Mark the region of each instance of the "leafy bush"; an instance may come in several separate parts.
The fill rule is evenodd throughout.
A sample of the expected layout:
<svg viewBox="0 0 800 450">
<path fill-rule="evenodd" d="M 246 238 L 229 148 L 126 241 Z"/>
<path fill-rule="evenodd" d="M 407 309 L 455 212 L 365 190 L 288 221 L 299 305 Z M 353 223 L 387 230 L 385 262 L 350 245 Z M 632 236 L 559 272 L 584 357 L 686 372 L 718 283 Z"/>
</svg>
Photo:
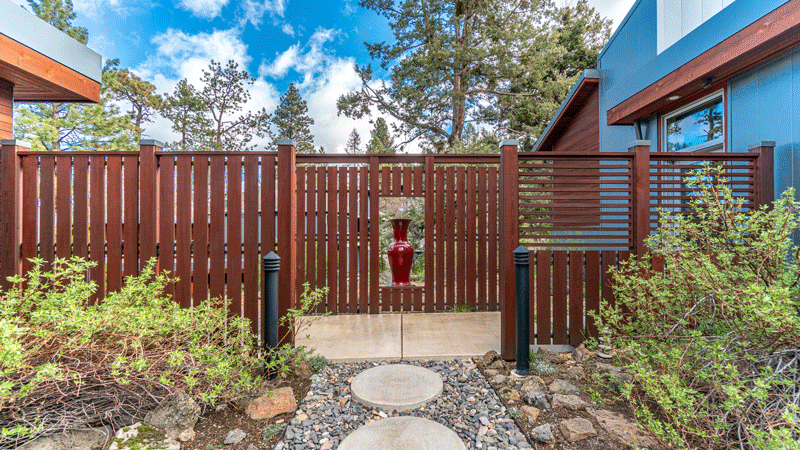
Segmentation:
<svg viewBox="0 0 800 450">
<path fill-rule="evenodd" d="M 791 190 L 769 207 L 746 213 L 741 197 L 735 196 L 719 168 L 706 168 L 685 180 L 692 190 L 692 211 L 674 213 L 662 210 L 658 232 L 648 240 L 652 258 L 663 261 L 664 271 L 652 271 L 650 259 L 625 263 L 615 275 L 617 306 L 603 305 L 600 326 L 608 326 L 617 333 L 614 341 L 636 382 L 624 390 L 641 422 L 665 444 L 683 448 L 759 448 L 776 439 L 800 439 L 800 398 L 795 391 L 800 380 L 800 320 L 798 316 L 800 267 L 791 237 L 798 228 L 798 205 Z"/>
<path fill-rule="evenodd" d="M 89 299 L 96 289 L 94 282 L 87 281 L 86 274 L 91 264 L 77 258 L 69 260 L 56 260 L 49 271 L 44 272 L 44 261 L 37 260 L 25 283 L 19 276 L 14 281 L 19 288 L 11 289 L 0 302 L 0 448 L 17 445 L 44 433 L 139 416 L 173 392 L 182 388 L 199 401 L 211 404 L 256 387 L 262 380 L 258 374 L 263 371 L 263 362 L 257 356 L 249 323 L 246 319 L 228 316 L 227 305 L 219 301 L 209 301 L 185 310 L 163 292 L 169 280 L 165 275 L 154 276 L 154 261 L 150 262 L 138 277 L 129 277 L 121 291 L 110 293 L 98 306 L 89 306 Z"/>
</svg>

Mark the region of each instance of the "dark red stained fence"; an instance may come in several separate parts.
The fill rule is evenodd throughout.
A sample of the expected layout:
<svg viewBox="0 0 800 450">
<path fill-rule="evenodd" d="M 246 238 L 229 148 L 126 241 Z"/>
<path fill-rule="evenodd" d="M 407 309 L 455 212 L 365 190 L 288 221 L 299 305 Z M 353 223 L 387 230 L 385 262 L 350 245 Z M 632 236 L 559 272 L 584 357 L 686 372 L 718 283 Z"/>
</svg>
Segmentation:
<svg viewBox="0 0 800 450">
<path fill-rule="evenodd" d="M 518 242 L 530 249 L 531 344 L 578 344 L 587 336 L 598 336 L 594 321 L 587 313 L 599 310 L 602 300 L 614 305 L 612 269 L 631 256 L 645 253 L 644 239 L 658 227 L 659 210 L 688 212 L 693 194 L 685 181 L 696 170 L 708 165 L 722 167 L 728 184 L 736 195 L 742 197 L 744 207 L 749 210 L 773 199 L 772 147 L 758 147 L 747 153 L 649 153 L 649 145 L 643 144 L 626 153 L 553 153 L 517 154 L 517 192 L 511 192 L 519 213 Z M 504 343 L 513 338 L 505 334 L 513 325 L 513 301 L 504 304 L 503 324 Z M 513 271 L 511 258 L 503 261 Z"/>
<path fill-rule="evenodd" d="M 446 156 L 396 155 L 357 156 L 345 155 L 297 155 L 296 182 L 297 208 L 297 230 L 296 290 L 301 291 L 305 282 L 311 288 L 328 287 L 329 292 L 317 311 L 339 314 L 423 311 L 427 312 L 440 311 L 466 304 L 474 311 L 498 311 L 498 155 L 477 156 L 451 155 Z M 424 199 L 424 223 L 412 223 L 410 227 L 424 227 L 424 248 L 425 270 L 424 285 L 409 287 L 388 287 L 379 284 L 379 259 L 385 257 L 380 252 L 380 199 L 388 197 L 418 197 Z"/>
</svg>

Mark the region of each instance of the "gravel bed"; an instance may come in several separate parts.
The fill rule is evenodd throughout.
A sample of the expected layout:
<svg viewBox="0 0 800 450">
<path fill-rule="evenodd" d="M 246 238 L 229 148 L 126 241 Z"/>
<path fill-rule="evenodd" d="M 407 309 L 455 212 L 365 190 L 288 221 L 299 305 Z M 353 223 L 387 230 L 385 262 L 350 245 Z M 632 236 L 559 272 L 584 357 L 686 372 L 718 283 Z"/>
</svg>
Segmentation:
<svg viewBox="0 0 800 450">
<path fill-rule="evenodd" d="M 373 408 L 361 405 L 351 397 L 349 386 L 353 378 L 364 370 L 387 363 L 362 362 L 332 364 L 312 377 L 312 384 L 286 429 L 282 440 L 276 445 L 275 450 L 336 449 L 341 440 L 361 426 L 373 421 L 394 416 L 414 416 L 433 420 L 455 431 L 469 449 L 493 450 L 506 449 L 511 450 L 531 447 L 523 433 L 510 416 L 507 410 L 489 383 L 471 360 L 423 361 L 401 362 L 431 369 L 443 378 L 443 393 L 436 399 L 408 413 L 389 413 L 379 408 Z"/>
</svg>

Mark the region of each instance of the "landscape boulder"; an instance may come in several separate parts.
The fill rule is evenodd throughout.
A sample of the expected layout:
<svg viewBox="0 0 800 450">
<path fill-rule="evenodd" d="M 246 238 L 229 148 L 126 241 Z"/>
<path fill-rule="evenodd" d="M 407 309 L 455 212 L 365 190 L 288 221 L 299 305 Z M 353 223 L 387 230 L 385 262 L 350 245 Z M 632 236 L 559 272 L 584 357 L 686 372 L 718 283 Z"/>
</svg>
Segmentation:
<svg viewBox="0 0 800 450">
<path fill-rule="evenodd" d="M 145 416 L 144 423 L 163 431 L 166 437 L 171 439 L 188 438 L 193 437 L 193 429 L 200 416 L 201 410 L 200 406 L 182 390 L 176 392 L 168 397 L 155 409 L 151 411 Z"/>
<path fill-rule="evenodd" d="M 270 392 L 250 401 L 245 410 L 246 414 L 253 420 L 258 420 L 269 419 L 279 414 L 290 412 L 297 407 L 292 388 L 288 387 L 283 387 Z"/>
</svg>

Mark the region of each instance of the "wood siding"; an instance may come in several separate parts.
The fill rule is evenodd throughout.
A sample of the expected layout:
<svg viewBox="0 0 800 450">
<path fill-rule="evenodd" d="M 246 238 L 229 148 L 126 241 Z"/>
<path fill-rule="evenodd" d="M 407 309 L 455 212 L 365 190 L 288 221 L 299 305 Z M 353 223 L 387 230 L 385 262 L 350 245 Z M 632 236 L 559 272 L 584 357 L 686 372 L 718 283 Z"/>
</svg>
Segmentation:
<svg viewBox="0 0 800 450">
<path fill-rule="evenodd" d="M 577 112 L 571 120 L 565 122 L 560 129 L 553 130 L 552 133 L 557 133 L 551 149 L 541 149 L 556 151 L 584 152 L 588 153 L 599 152 L 599 113 L 598 90 L 594 89 L 583 102 L 582 106 Z"/>
<path fill-rule="evenodd" d="M 12 139 L 13 117 L 12 113 L 13 109 L 13 84 L 0 78 L 0 139 Z"/>
</svg>

